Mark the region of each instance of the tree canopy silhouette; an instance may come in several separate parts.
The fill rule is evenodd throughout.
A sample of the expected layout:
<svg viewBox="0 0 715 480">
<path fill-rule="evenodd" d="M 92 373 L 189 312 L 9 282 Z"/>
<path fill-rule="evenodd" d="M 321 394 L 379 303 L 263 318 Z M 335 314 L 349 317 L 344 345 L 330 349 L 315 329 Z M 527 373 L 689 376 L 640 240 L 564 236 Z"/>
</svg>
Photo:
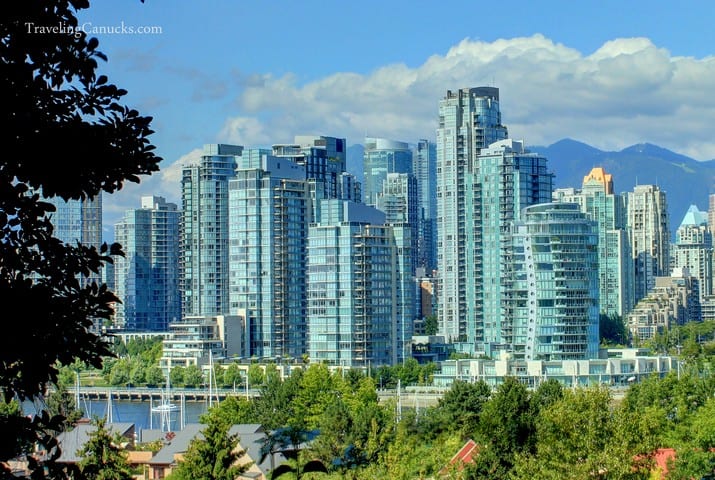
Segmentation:
<svg viewBox="0 0 715 480">
<path fill-rule="evenodd" d="M 120 190 L 126 181 L 138 183 L 141 176 L 157 171 L 160 160 L 149 140 L 151 119 L 121 103 L 121 99 L 127 92 L 110 83 L 106 76 L 97 74 L 99 60 L 106 60 L 95 38 L 88 38 L 79 26 L 75 13 L 90 6 L 87 0 L 6 1 L 0 21 L 0 117 L 0 139 L 4 153 L 0 155 L 0 300 L 7 321 L 0 339 L 0 389 L 4 402 L 38 400 L 57 379 L 58 364 L 69 364 L 77 359 L 97 367 L 110 351 L 104 339 L 92 332 L 92 323 L 110 318 L 115 295 L 104 285 L 82 281 L 111 260 L 111 255 L 121 254 L 120 246 L 67 244 L 54 237 L 50 217 L 55 208 L 43 198 L 83 200 Z M 56 430 L 63 418 L 42 411 L 30 417 L 17 413 L 0 413 L 0 477 L 9 474 L 8 460 L 26 456 L 35 478 L 58 477 L 52 455 L 45 458 L 31 455 L 36 444 L 51 453 L 55 445 L 48 431 Z"/>
</svg>

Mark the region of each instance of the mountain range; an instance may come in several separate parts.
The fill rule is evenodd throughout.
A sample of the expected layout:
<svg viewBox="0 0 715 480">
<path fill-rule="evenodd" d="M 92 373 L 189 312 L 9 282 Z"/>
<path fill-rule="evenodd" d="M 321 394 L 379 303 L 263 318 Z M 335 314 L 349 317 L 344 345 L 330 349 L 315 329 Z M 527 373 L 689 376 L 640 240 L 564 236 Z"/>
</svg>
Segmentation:
<svg viewBox="0 0 715 480">
<path fill-rule="evenodd" d="M 554 175 L 554 188 L 581 187 L 584 177 L 595 167 L 603 167 L 607 173 L 612 174 L 615 193 L 631 191 L 637 185 L 656 184 L 665 192 L 670 220 L 671 235 L 674 239 L 675 232 L 690 206 L 695 204 L 702 212 L 708 209 L 709 195 L 715 192 L 715 160 L 699 161 L 649 143 L 636 144 L 619 151 L 604 151 L 572 139 L 564 139 L 548 146 L 527 146 L 528 150 L 544 155 L 547 159 L 549 169 Z M 363 156 L 363 146 L 358 143 L 349 147 L 347 153 L 348 170 L 361 181 L 363 180 L 362 160 Z"/>
</svg>

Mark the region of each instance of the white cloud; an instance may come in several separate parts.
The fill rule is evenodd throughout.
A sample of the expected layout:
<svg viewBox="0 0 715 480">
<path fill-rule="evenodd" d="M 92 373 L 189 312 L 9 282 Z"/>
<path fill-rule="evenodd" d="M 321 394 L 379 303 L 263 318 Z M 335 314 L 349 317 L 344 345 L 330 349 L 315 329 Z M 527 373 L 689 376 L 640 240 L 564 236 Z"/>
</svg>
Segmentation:
<svg viewBox="0 0 715 480">
<path fill-rule="evenodd" d="M 206 138 L 204 142 L 235 143 L 249 147 L 291 142 L 296 134 L 322 134 L 347 138 L 348 144 L 361 143 L 366 135 L 413 142 L 420 138 L 434 138 L 438 119 L 438 104 L 448 90 L 485 85 L 500 87 L 502 121 L 507 126 L 512 137 L 525 140 L 529 145 L 548 145 L 567 136 L 605 150 L 619 150 L 633 144 L 648 142 L 703 160 L 715 158 L 715 142 L 710 126 L 715 115 L 715 95 L 710 94 L 715 81 L 715 58 L 675 57 L 646 38 L 613 39 L 588 55 L 540 35 L 496 40 L 492 42 L 464 39 L 443 55 L 433 55 L 414 68 L 401 64 L 386 65 L 368 74 L 341 72 L 304 84 L 293 74 L 276 77 L 269 73 L 253 75 L 250 81 L 241 81 L 239 93 L 215 138 Z M 143 194 L 163 195 L 170 201 L 179 202 L 181 164 L 200 155 L 200 149 L 196 149 L 162 167 L 161 171 L 137 185 L 128 185 L 110 205 L 105 201 L 105 218 L 138 206 L 138 197 Z"/>
<path fill-rule="evenodd" d="M 443 55 L 433 55 L 417 68 L 411 68 L 401 64 L 387 65 L 367 75 L 340 72 L 301 86 L 294 74 L 276 78 L 266 75 L 262 81 L 243 90 L 237 101 L 242 114 L 226 120 L 221 135 L 245 145 L 263 145 L 288 141 L 295 135 L 308 131 L 346 137 L 349 143 L 360 143 L 366 134 L 407 141 L 434 137 L 440 100 L 448 90 L 491 84 L 500 88 L 502 117 L 512 136 L 526 139 L 529 144 L 549 144 L 567 136 L 601 148 L 620 149 L 634 143 L 649 142 L 702 159 L 715 158 L 709 123 L 715 112 L 715 97 L 710 95 L 710 86 L 715 84 L 715 58 L 675 57 L 646 38 L 613 39 L 588 56 L 540 35 L 528 37 L 496 40 L 492 42 L 464 39 Z"/>
</svg>

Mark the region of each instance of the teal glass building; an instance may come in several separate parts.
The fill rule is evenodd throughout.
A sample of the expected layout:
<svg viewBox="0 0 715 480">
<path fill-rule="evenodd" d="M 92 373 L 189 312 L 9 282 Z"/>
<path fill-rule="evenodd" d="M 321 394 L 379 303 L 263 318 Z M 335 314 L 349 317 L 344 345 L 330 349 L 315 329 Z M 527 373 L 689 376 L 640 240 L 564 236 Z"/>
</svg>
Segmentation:
<svg viewBox="0 0 715 480">
<path fill-rule="evenodd" d="M 404 360 L 409 353 L 409 343 L 412 333 L 414 285 L 410 273 L 410 244 L 409 229 L 386 225 L 384 213 L 372 207 L 350 201 L 323 200 L 320 219 L 309 227 L 307 281 L 309 334 L 308 355 L 312 361 L 350 368 L 368 368 L 383 365 L 393 365 Z"/>
<path fill-rule="evenodd" d="M 245 312 L 248 348 L 248 354 L 260 357 L 280 357 L 300 358 L 307 350 L 306 286 L 306 245 L 309 225 L 313 218 L 314 182 L 305 180 L 305 164 L 298 164 L 293 158 L 272 156 L 269 151 L 250 149 L 238 158 L 235 178 L 229 181 L 229 290 L 230 312 Z"/>
<path fill-rule="evenodd" d="M 496 347 L 509 351 L 513 359 L 532 360 L 582 360 L 598 358 L 599 338 L 598 234 L 596 222 L 590 220 L 574 203 L 548 203 L 525 207 L 520 219 L 514 223 L 513 235 L 506 251 L 506 261 L 504 267 L 502 299 L 502 320 L 499 333 L 502 345 Z"/>
<path fill-rule="evenodd" d="M 235 176 L 237 158 L 242 155 L 243 146 L 220 144 L 207 144 L 199 161 L 182 169 L 181 188 L 182 211 L 181 220 L 181 255 L 180 259 L 182 302 L 182 315 L 187 316 L 215 316 L 229 313 L 229 302 L 228 219 L 229 203 L 228 186 L 229 180 Z"/>
<path fill-rule="evenodd" d="M 378 197 L 381 192 L 388 173 L 412 173 L 412 151 L 407 143 L 381 138 L 365 137 L 363 161 L 363 202 L 368 205 L 376 206 Z"/>
<path fill-rule="evenodd" d="M 600 314 L 607 316 L 624 318 L 634 307 L 634 268 L 627 227 L 627 196 L 614 193 L 612 176 L 602 168 L 596 166 L 584 178 L 581 190 L 567 189 L 559 189 L 554 192 L 554 201 L 579 204 L 581 209 L 588 217 L 597 222 L 599 239 L 598 248 L 599 294 Z"/>
<path fill-rule="evenodd" d="M 475 272 L 475 249 L 480 247 L 475 242 L 475 229 L 480 228 L 475 216 L 482 207 L 476 204 L 473 189 L 475 168 L 478 168 L 478 156 L 482 149 L 499 140 L 507 139 L 507 128 L 502 125 L 499 104 L 499 89 L 491 87 L 480 87 L 449 91 L 439 103 L 439 122 L 436 134 L 437 163 L 436 167 L 437 223 L 437 259 L 439 291 L 439 331 L 449 341 L 467 342 L 468 335 L 473 344 L 477 339 L 475 333 L 477 322 L 483 322 L 483 318 L 477 318 L 474 309 L 475 296 L 473 284 Z"/>
<path fill-rule="evenodd" d="M 126 211 L 123 219 L 115 225 L 115 241 L 122 244 L 125 256 L 114 258 L 114 275 L 115 293 L 121 301 L 115 308 L 115 323 L 126 331 L 168 331 L 169 323 L 181 320 L 181 299 L 179 287 L 179 223 L 180 215 L 175 203 L 167 203 L 163 197 L 153 196 L 141 197 L 141 207 Z"/>
</svg>

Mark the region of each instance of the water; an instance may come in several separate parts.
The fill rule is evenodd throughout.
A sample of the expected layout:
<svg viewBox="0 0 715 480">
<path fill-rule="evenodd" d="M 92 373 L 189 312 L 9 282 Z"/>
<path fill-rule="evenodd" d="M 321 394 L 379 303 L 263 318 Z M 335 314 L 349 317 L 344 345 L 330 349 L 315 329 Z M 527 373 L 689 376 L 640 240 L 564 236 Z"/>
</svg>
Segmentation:
<svg viewBox="0 0 715 480">
<path fill-rule="evenodd" d="M 157 407 L 157 402 L 152 404 L 142 401 L 127 401 L 112 399 L 112 415 L 114 423 L 134 423 L 137 431 L 151 428 L 156 429 L 161 429 L 161 415 L 150 411 L 151 406 Z M 184 423 L 199 423 L 199 416 L 207 411 L 207 402 L 186 401 L 184 405 L 183 413 Z M 80 406 L 86 417 L 91 418 L 95 416 L 106 418 L 108 402 L 104 400 L 100 401 L 94 400 L 90 401 L 82 401 Z M 176 401 L 177 410 L 171 413 L 171 430 L 178 431 L 180 426 L 181 405 Z"/>
<path fill-rule="evenodd" d="M 112 415 L 114 423 L 134 423 L 136 432 L 148 429 L 162 429 L 162 418 L 160 413 L 151 413 L 151 406 L 156 407 L 158 402 L 151 404 L 147 401 L 131 401 L 112 399 Z M 176 411 L 170 413 L 170 430 L 176 431 L 180 430 L 182 414 L 184 419 L 184 424 L 199 422 L 199 417 L 208 410 L 207 402 L 188 401 L 183 404 L 183 412 L 179 401 L 173 404 L 178 407 Z M 82 400 L 79 407 L 87 418 L 101 417 L 106 419 L 108 404 L 107 400 Z M 22 407 L 25 414 L 32 414 L 44 406 L 36 407 L 31 401 L 24 401 Z"/>
</svg>

